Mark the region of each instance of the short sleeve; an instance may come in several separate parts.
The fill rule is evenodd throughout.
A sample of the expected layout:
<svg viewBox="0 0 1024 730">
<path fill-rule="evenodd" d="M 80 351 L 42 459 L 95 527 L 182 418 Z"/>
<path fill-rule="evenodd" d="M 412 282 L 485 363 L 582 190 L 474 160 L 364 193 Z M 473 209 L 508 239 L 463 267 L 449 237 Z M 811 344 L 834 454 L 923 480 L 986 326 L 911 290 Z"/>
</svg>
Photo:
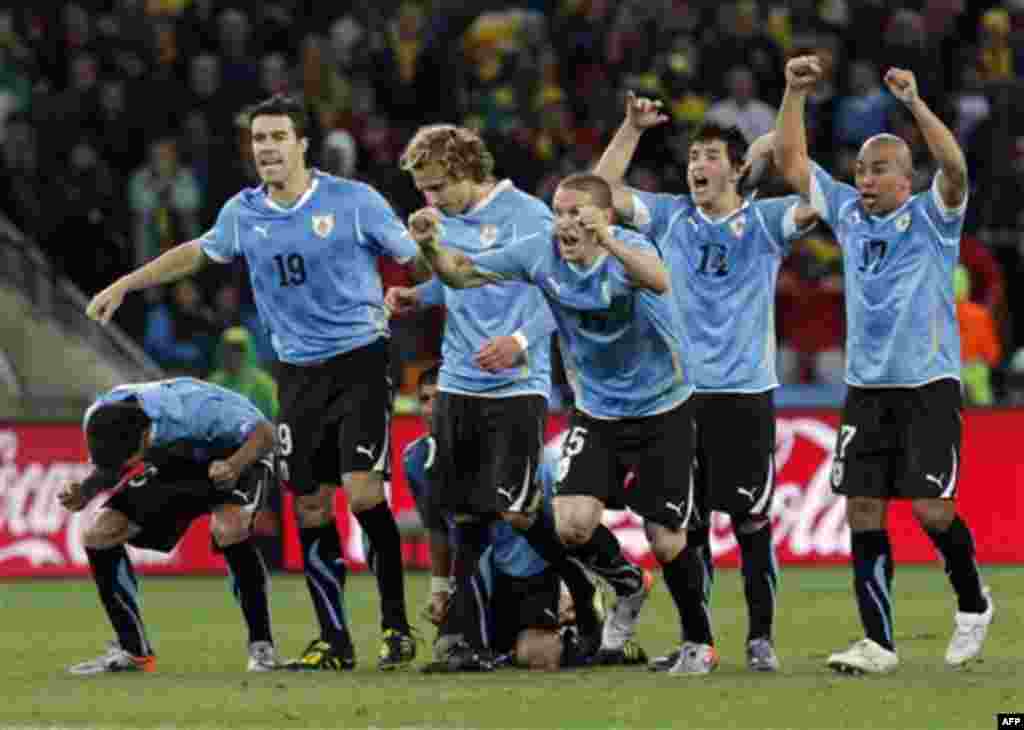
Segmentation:
<svg viewBox="0 0 1024 730">
<path fill-rule="evenodd" d="M 212 228 L 200 237 L 200 243 L 203 253 L 214 261 L 221 263 L 229 263 L 241 254 L 239 239 L 237 215 L 235 199 L 231 198 L 221 209 Z"/>
<path fill-rule="evenodd" d="M 633 200 L 633 219 L 625 223 L 653 239 L 660 239 L 667 231 L 672 219 L 673 213 L 689 200 L 685 197 L 632 190 Z"/>
<path fill-rule="evenodd" d="M 511 242 L 500 248 L 471 256 L 474 265 L 481 271 L 496 274 L 506 279 L 525 281 L 532 281 L 544 261 L 552 255 L 553 245 L 549 226 L 541 230 L 535 230 L 525 233 L 521 233 Z"/>
<path fill-rule="evenodd" d="M 811 162 L 810 203 L 826 223 L 833 227 L 837 222 L 842 209 L 849 204 L 859 199 L 859 192 L 851 186 L 836 180 L 817 163 Z"/>
<path fill-rule="evenodd" d="M 419 249 L 388 202 L 375 190 L 367 188 L 362 202 L 356 209 L 357 222 L 356 228 L 360 243 L 368 247 L 378 256 L 389 256 L 399 263 L 405 263 L 415 258 Z"/>
<path fill-rule="evenodd" d="M 963 201 L 956 208 L 949 208 L 945 203 L 938 188 L 939 175 L 943 173 L 939 170 L 934 177 L 930 189 L 923 196 L 923 210 L 929 222 L 934 228 L 942 244 L 946 246 L 958 246 L 965 219 L 969 195 L 965 193 Z"/>
<path fill-rule="evenodd" d="M 797 228 L 795 216 L 797 209 L 802 202 L 799 196 L 792 195 L 782 197 L 766 199 L 753 203 L 763 226 L 770 247 L 774 250 L 788 252 L 791 243 L 805 234 L 813 228 L 813 224 L 800 229 Z"/>
<path fill-rule="evenodd" d="M 657 246 L 646 237 L 635 232 L 620 228 L 614 228 L 613 233 L 620 242 L 632 248 L 643 250 L 661 258 L 661 254 Z M 638 288 L 628 275 L 622 262 L 616 257 L 609 254 L 609 271 L 616 288 L 625 290 Z"/>
</svg>

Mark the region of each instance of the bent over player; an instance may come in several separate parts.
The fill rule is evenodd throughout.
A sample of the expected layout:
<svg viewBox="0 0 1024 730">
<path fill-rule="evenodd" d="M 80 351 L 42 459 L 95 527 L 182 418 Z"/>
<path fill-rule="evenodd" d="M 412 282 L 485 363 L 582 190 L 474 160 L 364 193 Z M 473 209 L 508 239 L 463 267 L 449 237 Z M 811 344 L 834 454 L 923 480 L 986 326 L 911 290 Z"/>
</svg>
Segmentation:
<svg viewBox="0 0 1024 730">
<path fill-rule="evenodd" d="M 80 512 L 101 490 L 115 489 L 83 534 L 86 551 L 99 594 L 117 638 L 105 655 L 69 667 L 73 675 L 123 671 L 155 672 L 156 658 L 142 622 L 136 578 L 125 545 L 170 552 L 196 517 L 211 513 L 211 540 L 227 561 L 235 594 L 249 630 L 249 671 L 267 671 L 278 667 L 271 633 L 267 594 L 268 570 L 250 537 L 253 518 L 272 487 L 273 427 L 253 404 L 239 394 L 189 377 L 118 387 L 101 396 L 85 413 L 83 424 L 94 472 L 82 482 L 68 484 L 58 496 L 63 507 Z"/>
</svg>

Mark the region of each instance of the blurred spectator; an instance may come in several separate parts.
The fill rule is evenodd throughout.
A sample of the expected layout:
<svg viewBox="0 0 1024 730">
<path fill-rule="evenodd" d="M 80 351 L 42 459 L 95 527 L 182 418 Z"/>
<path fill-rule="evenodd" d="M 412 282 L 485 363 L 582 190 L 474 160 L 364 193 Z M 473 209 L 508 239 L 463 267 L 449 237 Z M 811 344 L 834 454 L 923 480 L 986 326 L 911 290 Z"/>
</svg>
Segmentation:
<svg viewBox="0 0 1024 730">
<path fill-rule="evenodd" d="M 334 130 L 328 134 L 324 141 L 320 167 L 326 172 L 345 178 L 353 178 L 357 164 L 357 150 L 355 142 L 351 135 L 343 130 Z"/>
<path fill-rule="evenodd" d="M 742 131 L 748 142 L 774 129 L 777 110 L 757 97 L 756 79 L 752 71 L 745 67 L 735 67 L 728 72 L 727 78 L 728 98 L 714 104 L 708 110 L 706 119 L 724 126 L 736 126 Z"/>
<path fill-rule="evenodd" d="M 751 70 L 759 94 L 770 105 L 777 105 L 781 100 L 785 84 L 783 54 L 775 40 L 764 32 L 758 4 L 752 0 L 741 0 L 735 3 L 724 3 L 718 7 L 718 22 L 712 33 L 705 36 L 701 52 L 702 63 L 700 73 L 712 92 L 717 93 L 728 85 L 727 73 L 733 68 L 742 67 Z"/>
<path fill-rule="evenodd" d="M 992 406 L 994 399 L 991 382 L 991 370 L 998 364 L 1002 354 L 1002 348 L 997 332 L 995 322 L 988 309 L 970 301 L 970 277 L 965 267 L 961 265 L 955 269 L 954 286 L 961 343 L 962 371 L 965 399 L 967 405 Z"/>
<path fill-rule="evenodd" d="M 802 39 L 793 53 L 812 53 L 818 57 L 822 70 L 822 78 L 808 96 L 806 109 L 808 147 L 812 158 L 822 165 L 830 168 L 835 164 L 836 154 L 834 135 L 837 114 L 840 101 L 837 76 L 838 70 L 837 66 L 841 60 L 841 44 L 835 36 L 820 34 L 807 39 Z"/>
<path fill-rule="evenodd" d="M 315 35 L 309 35 L 302 43 L 300 68 L 301 84 L 304 98 L 312 113 L 316 115 L 321 126 L 326 130 L 335 128 L 351 120 L 351 87 L 348 81 L 325 56 L 323 39 Z"/>
<path fill-rule="evenodd" d="M 25 117 L 17 116 L 9 120 L 2 146 L 2 173 L 0 177 L 0 207 L 11 219 L 15 225 L 40 242 L 47 238 L 51 218 L 46 215 L 48 208 L 48 197 L 52 191 L 40 168 L 37 133 Z"/>
<path fill-rule="evenodd" d="M 44 211 L 44 216 L 50 217 L 53 222 L 44 246 L 60 267 L 71 259 L 68 252 L 83 242 L 90 250 L 90 266 L 69 268 L 66 272 L 70 279 L 86 292 L 95 293 L 108 284 L 126 264 L 127 252 L 126 240 L 117 229 L 112 214 L 116 207 L 114 175 L 108 165 L 99 155 L 96 146 L 87 138 L 80 138 L 73 145 L 67 160 L 53 184 L 52 211 Z"/>
<path fill-rule="evenodd" d="M 259 73 L 255 63 L 251 62 L 252 55 L 250 46 L 251 28 L 249 17 L 243 11 L 233 8 L 222 10 L 218 17 L 218 37 L 222 66 L 222 89 L 234 108 L 239 109 L 251 102 L 258 96 L 259 82 Z"/>
<path fill-rule="evenodd" d="M 158 365 L 169 371 L 203 377 L 210 368 L 218 330 L 213 313 L 203 303 L 200 290 L 191 279 L 182 279 L 172 286 L 169 301 L 158 301 L 151 305 L 146 316 L 144 346 L 147 353 Z"/>
<path fill-rule="evenodd" d="M 780 382 L 787 383 L 816 382 L 831 384 L 843 384 L 845 374 L 845 322 L 842 273 L 842 255 L 837 243 L 821 231 L 817 230 L 794 244 L 793 252 L 784 262 L 777 285 L 777 301 L 779 337 L 778 367 Z"/>
<path fill-rule="evenodd" d="M 882 89 L 879 72 L 874 65 L 866 61 L 855 61 L 850 65 L 849 78 L 850 94 L 840 99 L 835 122 L 834 141 L 836 145 L 853 147 L 859 149 L 863 142 L 874 135 L 887 131 L 890 115 L 893 111 L 896 103 L 893 97 L 886 91 Z"/>
<path fill-rule="evenodd" d="M 225 330 L 220 339 L 217 356 L 219 368 L 209 375 L 208 380 L 213 383 L 225 387 L 246 397 L 270 420 L 276 419 L 279 407 L 277 385 L 271 375 L 259 367 L 249 331 L 245 327 L 237 326 Z"/>
<path fill-rule="evenodd" d="M 197 217 L 202 202 L 197 182 L 190 169 L 179 164 L 176 142 L 172 139 L 161 139 L 151 144 L 148 164 L 133 174 L 129 192 L 130 205 L 135 217 L 134 234 L 135 262 L 140 266 L 175 244 L 195 238 L 199 233 Z"/>
<path fill-rule="evenodd" d="M 999 7 L 990 9 L 984 13 L 979 24 L 979 44 L 976 61 L 976 68 L 979 79 L 984 82 L 1009 80 L 1015 78 L 1014 53 L 1010 45 L 1010 16 L 1006 9 Z"/>
</svg>

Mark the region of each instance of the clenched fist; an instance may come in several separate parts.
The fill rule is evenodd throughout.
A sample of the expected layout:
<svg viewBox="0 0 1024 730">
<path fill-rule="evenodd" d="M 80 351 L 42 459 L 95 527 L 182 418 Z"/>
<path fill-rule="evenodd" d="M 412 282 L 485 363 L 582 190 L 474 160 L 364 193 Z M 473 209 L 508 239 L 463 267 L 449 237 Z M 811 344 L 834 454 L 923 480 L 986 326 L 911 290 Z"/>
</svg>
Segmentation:
<svg viewBox="0 0 1024 730">
<path fill-rule="evenodd" d="M 427 207 L 414 212 L 409 219 L 409 231 L 414 241 L 418 244 L 430 243 L 436 239 L 440 228 L 440 212 L 435 208 Z"/>
<path fill-rule="evenodd" d="M 419 307 L 419 298 L 414 288 L 406 287 L 390 287 L 387 292 L 384 301 L 386 307 L 392 315 L 404 315 L 414 311 Z"/>
<path fill-rule="evenodd" d="M 62 507 L 72 512 L 82 511 L 88 502 L 85 498 L 82 490 L 82 486 L 80 482 L 71 482 L 61 489 L 57 496 Z"/>
<path fill-rule="evenodd" d="M 917 101 L 918 97 L 918 89 L 915 75 L 911 71 L 897 68 L 890 68 L 886 73 L 884 77 L 884 81 L 890 92 L 899 100 L 906 105 L 910 105 Z"/>
<path fill-rule="evenodd" d="M 792 89 L 800 91 L 808 91 L 816 85 L 823 73 L 820 61 L 815 55 L 796 56 L 786 64 L 785 73 L 787 86 Z"/>
</svg>

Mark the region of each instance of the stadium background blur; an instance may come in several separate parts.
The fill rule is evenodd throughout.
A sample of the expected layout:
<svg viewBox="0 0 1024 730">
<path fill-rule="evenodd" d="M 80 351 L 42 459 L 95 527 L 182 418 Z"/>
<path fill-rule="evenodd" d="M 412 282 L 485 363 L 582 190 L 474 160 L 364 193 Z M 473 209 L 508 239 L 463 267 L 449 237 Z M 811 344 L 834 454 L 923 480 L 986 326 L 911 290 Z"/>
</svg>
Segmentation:
<svg viewBox="0 0 1024 730">
<path fill-rule="evenodd" d="M 705 118 L 736 122 L 750 138 L 772 129 L 787 56 L 812 50 L 823 59 L 828 78 L 809 103 L 811 156 L 847 180 L 859 144 L 870 135 L 887 130 L 907 138 L 915 152 L 917 188 L 927 186 L 934 169 L 913 123 L 879 83 L 888 65 L 913 69 L 926 100 L 952 125 L 967 152 L 973 188 L 962 248 L 972 316 L 961 316 L 982 368 L 992 368 L 993 397 L 974 397 L 977 403 L 1024 403 L 1024 289 L 1006 285 L 1021 275 L 1024 244 L 1019 198 L 1024 187 L 1024 126 L 1013 102 L 1024 66 L 1024 4 L 931 0 L 909 3 L 856 0 L 727 3 L 674 0 L 573 0 L 373 2 L 154 0 L 0 3 L 0 210 L 16 228 L 2 232 L 3 247 L 36 245 L 53 280 L 66 276 L 88 297 L 135 266 L 208 229 L 226 199 L 256 181 L 242 108 L 282 91 L 303 98 L 312 118 L 310 162 L 321 169 L 363 180 L 378 188 L 404 218 L 422 203 L 396 158 L 416 126 L 451 121 L 479 129 L 495 154 L 499 175 L 548 200 L 561 176 L 592 166 L 621 120 L 626 89 L 664 100 L 673 122 L 644 136 L 628 182 L 645 190 L 683 192 L 687 131 Z M 241 324 L 253 331 L 256 357 L 273 372 L 272 354 L 255 314 L 244 265 L 211 267 L 168 290 L 130 297 L 115 320 L 164 372 L 206 375 L 221 364 L 218 344 L 224 329 Z M 841 399 L 843 319 L 841 257 L 829 232 L 821 227 L 797 245 L 780 274 L 777 308 L 782 405 L 837 405 Z M 436 311 L 392 322 L 396 373 L 408 392 L 422 366 L 438 356 L 443 313 Z M 403 270 L 384 264 L 385 287 L 406 282 Z M 770 174 L 761 184 L 760 195 L 783 191 Z M 0 364 L 17 376 L 18 358 L 8 352 Z"/>
</svg>

